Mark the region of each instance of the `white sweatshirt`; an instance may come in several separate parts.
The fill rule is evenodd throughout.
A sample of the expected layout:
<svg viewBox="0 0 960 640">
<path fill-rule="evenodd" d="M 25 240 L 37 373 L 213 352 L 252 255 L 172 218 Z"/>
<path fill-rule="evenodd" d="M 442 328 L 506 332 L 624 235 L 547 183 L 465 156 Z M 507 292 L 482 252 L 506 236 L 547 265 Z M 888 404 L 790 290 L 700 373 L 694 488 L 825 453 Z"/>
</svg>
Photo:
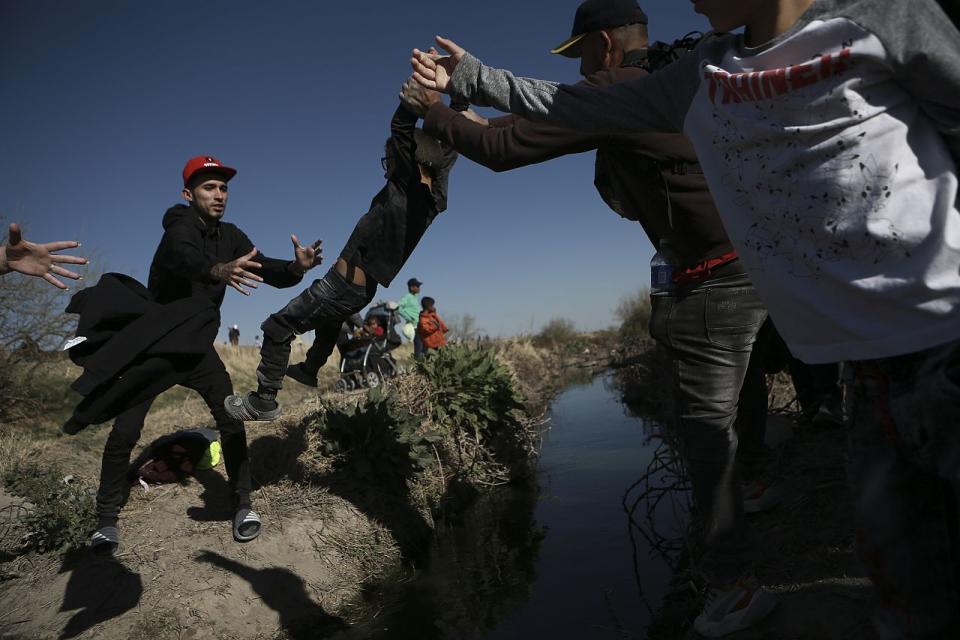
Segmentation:
<svg viewBox="0 0 960 640">
<path fill-rule="evenodd" d="M 469 55 L 462 60 L 452 78 L 452 93 L 470 100 L 570 128 L 606 131 L 683 130 L 693 142 L 728 233 L 777 326 L 795 356 L 809 363 L 880 358 L 913 352 L 960 339 L 960 219 L 956 157 L 960 154 L 960 35 L 934 0 L 817 0 L 789 31 L 759 48 L 747 48 L 737 35 L 712 36 L 686 57 L 652 76 L 600 89 L 517 78 L 505 71 L 487 68 Z"/>
</svg>

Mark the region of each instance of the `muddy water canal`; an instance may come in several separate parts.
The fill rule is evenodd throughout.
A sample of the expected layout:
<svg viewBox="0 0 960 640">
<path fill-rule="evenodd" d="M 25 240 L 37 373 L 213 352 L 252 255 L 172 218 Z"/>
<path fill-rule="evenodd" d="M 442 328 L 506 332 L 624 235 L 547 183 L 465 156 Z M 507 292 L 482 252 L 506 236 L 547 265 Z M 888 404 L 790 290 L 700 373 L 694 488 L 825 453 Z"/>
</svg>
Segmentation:
<svg viewBox="0 0 960 640">
<path fill-rule="evenodd" d="M 444 527 L 414 579 L 401 588 L 398 598 L 386 607 L 364 637 L 425 640 L 484 639 L 641 639 L 650 616 L 665 592 L 675 557 L 676 537 L 685 521 L 685 492 L 661 492 L 656 488 L 675 483 L 671 468 L 660 468 L 663 450 L 654 427 L 626 411 L 608 375 L 566 389 L 552 403 L 550 427 L 545 433 L 535 486 L 502 489 L 478 501 L 461 519 Z"/>
</svg>

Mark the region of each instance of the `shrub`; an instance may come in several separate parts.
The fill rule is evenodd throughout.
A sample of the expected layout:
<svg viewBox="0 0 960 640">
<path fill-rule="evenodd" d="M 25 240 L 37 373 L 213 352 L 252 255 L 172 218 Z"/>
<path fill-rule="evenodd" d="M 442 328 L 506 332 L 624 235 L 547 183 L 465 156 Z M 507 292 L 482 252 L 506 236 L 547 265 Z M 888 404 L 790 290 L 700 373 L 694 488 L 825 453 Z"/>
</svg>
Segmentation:
<svg viewBox="0 0 960 640">
<path fill-rule="evenodd" d="M 581 346 L 581 336 L 576 330 L 572 321 L 564 318 L 556 318 L 549 321 L 533 339 L 533 343 L 536 347 L 567 350 Z"/>
<path fill-rule="evenodd" d="M 492 351 L 463 345 L 451 345 L 418 361 L 417 368 L 430 382 L 434 390 L 431 405 L 434 420 L 439 424 L 466 430 L 480 443 L 491 439 L 499 427 L 510 427 L 520 425 L 515 412 L 522 408 L 522 398 L 515 386 L 509 371 L 496 357 Z"/>
<path fill-rule="evenodd" d="M 28 532 L 26 539 L 28 546 L 40 552 L 56 550 L 66 546 L 74 548 L 84 546 L 90 533 L 96 528 L 95 504 L 92 495 L 79 480 L 65 481 L 63 474 L 57 467 L 42 467 L 35 463 L 14 466 L 4 474 L 3 480 L 9 492 L 24 498 L 31 504 L 21 523 Z"/>
<path fill-rule="evenodd" d="M 621 322 L 619 333 L 619 340 L 621 348 L 628 350 L 637 348 L 650 338 L 648 328 L 651 315 L 650 292 L 645 287 L 634 294 L 622 299 L 616 311 L 616 315 Z"/>
<path fill-rule="evenodd" d="M 366 402 L 351 407 L 331 410 L 322 415 L 319 427 L 323 435 L 321 446 L 323 453 L 334 458 L 334 466 L 358 481 L 383 487 L 399 487 L 418 470 L 427 466 L 433 458 L 429 445 L 440 440 L 440 436 L 432 432 L 419 432 L 420 420 L 400 407 L 395 393 L 376 388 L 370 391 Z"/>
</svg>

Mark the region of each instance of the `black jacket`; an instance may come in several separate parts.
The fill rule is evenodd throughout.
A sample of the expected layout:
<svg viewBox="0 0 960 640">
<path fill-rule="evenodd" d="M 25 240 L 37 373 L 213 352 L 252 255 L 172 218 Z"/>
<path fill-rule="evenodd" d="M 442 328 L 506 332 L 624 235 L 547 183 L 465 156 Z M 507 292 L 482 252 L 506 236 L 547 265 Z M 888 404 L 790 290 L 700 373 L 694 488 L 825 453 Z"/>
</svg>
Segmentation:
<svg viewBox="0 0 960 640">
<path fill-rule="evenodd" d="M 162 304 L 192 296 L 206 297 L 219 309 L 225 295 L 226 283 L 212 278 L 209 270 L 216 264 L 229 262 L 250 252 L 254 246 L 246 235 L 233 224 L 224 222 L 205 223 L 197 211 L 184 205 L 176 205 L 167 210 L 163 218 L 164 234 L 151 263 L 148 286 L 156 301 Z M 267 284 L 279 288 L 287 288 L 299 283 L 303 277 L 290 272 L 291 262 L 269 258 L 258 252 L 253 260 L 263 265 L 257 272 Z"/>
<path fill-rule="evenodd" d="M 100 386 L 111 381 L 137 360 L 154 355 L 204 355 L 217 336 L 218 324 L 216 309 L 210 301 L 197 297 L 186 298 L 164 305 L 156 303 L 141 283 L 124 274 L 106 273 L 96 285 L 76 292 L 65 311 L 80 315 L 76 335 L 86 337 L 85 341 L 69 350 L 71 360 L 84 368 L 84 372 L 71 386 L 82 395 L 87 395 Z"/>
<path fill-rule="evenodd" d="M 438 167 L 433 167 L 432 187 L 428 187 L 422 183 L 416 156 L 415 130 L 418 117 L 401 104 L 395 112 L 391 122 L 391 136 L 387 143 L 387 153 L 392 159 L 392 166 L 385 187 L 374 197 L 369 210 L 358 222 L 340 256 L 350 264 L 362 268 L 367 275 L 381 285 L 389 286 L 437 215 L 446 209 L 449 171 L 458 156 L 449 146 L 443 145 L 443 155 Z"/>
<path fill-rule="evenodd" d="M 106 273 L 96 285 L 80 291 L 73 296 L 66 310 L 80 315 L 76 335 L 87 339 L 69 350 L 69 356 L 85 370 L 71 386 L 85 397 L 74 410 L 74 420 L 82 424 L 94 424 L 109 420 L 128 408 L 158 394 L 177 383 L 183 373 L 192 370 L 211 350 L 219 327 L 219 316 L 213 302 L 201 297 L 184 298 L 162 305 L 155 302 L 147 289 L 134 279 L 122 274 Z"/>
</svg>

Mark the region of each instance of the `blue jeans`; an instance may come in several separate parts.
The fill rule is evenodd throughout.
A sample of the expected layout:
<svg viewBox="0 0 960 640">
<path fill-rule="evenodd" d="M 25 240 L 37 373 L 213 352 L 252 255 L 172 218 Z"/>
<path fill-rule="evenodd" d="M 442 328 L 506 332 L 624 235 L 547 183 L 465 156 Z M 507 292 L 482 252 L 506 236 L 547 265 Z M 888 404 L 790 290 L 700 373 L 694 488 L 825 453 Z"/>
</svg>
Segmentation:
<svg viewBox="0 0 960 640">
<path fill-rule="evenodd" d="M 281 388 L 289 359 L 291 343 L 296 335 L 315 330 L 315 341 L 311 349 L 311 362 L 321 367 L 335 346 L 342 322 L 368 305 L 375 295 L 377 284 L 369 278 L 366 285 L 359 285 L 348 282 L 335 268 L 331 268 L 323 278 L 316 280 L 282 309 L 269 317 L 261 326 L 263 333 L 260 364 L 257 370 L 259 393 L 263 395 L 275 395 Z"/>
<path fill-rule="evenodd" d="M 694 286 L 651 295 L 650 335 L 670 354 L 673 378 L 674 421 L 697 509 L 703 525 L 705 549 L 700 568 L 710 585 L 722 586 L 735 581 L 749 570 L 755 548 L 745 523 L 740 485 L 736 468 L 738 438 L 735 428 L 739 395 L 744 381 L 756 336 L 768 313 L 745 273 L 710 279 Z"/>
<path fill-rule="evenodd" d="M 858 552 L 875 587 L 880 604 L 875 619 L 879 640 L 905 639 L 924 640 L 960 637 L 960 466 L 960 341 L 924 351 L 885 359 L 855 362 L 848 369 L 848 408 L 851 419 L 850 475 L 854 486 Z"/>
</svg>

